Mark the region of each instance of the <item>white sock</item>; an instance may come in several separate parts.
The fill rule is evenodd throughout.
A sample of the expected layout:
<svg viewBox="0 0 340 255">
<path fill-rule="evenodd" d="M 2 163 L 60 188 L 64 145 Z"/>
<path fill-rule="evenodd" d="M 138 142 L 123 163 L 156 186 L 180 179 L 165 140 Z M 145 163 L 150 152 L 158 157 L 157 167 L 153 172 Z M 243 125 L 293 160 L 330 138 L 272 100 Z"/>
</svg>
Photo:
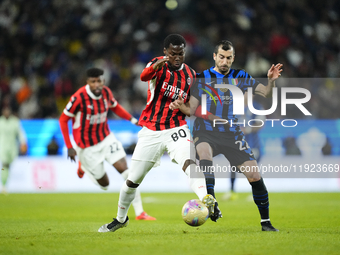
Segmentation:
<svg viewBox="0 0 340 255">
<path fill-rule="evenodd" d="M 195 171 L 196 167 L 196 164 L 191 164 L 186 168 L 185 173 L 188 176 L 189 184 L 191 188 L 196 194 L 201 202 L 206 195 L 207 195 L 206 181 L 203 173 L 199 172 L 198 172 L 193 175 L 192 173 L 191 176 L 195 176 L 191 178 L 190 175 L 190 168 L 191 170 L 191 171 Z"/>
<path fill-rule="evenodd" d="M 134 207 L 135 215 L 138 216 L 144 211 L 143 208 L 141 196 L 141 194 L 138 188 L 137 188 L 135 196 L 135 198 L 132 202 L 132 206 Z M 121 174 L 125 181 L 127 179 L 129 172 L 128 168 L 127 170 L 126 170 L 122 173 Z"/>
<path fill-rule="evenodd" d="M 117 220 L 122 223 L 125 222 L 129 208 L 135 196 L 136 192 L 136 188 L 131 188 L 126 185 L 126 182 L 124 182 L 120 191 L 120 193 L 118 205 Z"/>
<path fill-rule="evenodd" d="M 269 217 L 268 219 L 261 219 L 261 223 L 264 222 L 270 221 Z"/>
</svg>

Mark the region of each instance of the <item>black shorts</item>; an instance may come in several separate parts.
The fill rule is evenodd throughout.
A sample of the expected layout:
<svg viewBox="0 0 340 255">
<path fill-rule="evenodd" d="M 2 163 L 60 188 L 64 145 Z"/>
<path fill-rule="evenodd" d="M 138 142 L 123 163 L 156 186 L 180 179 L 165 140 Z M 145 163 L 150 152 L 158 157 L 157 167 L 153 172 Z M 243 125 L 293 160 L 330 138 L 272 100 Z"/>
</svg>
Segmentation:
<svg viewBox="0 0 340 255">
<path fill-rule="evenodd" d="M 203 142 L 207 142 L 211 147 L 213 151 L 213 157 L 218 156 L 216 155 L 223 154 L 227 158 L 232 166 L 236 166 L 240 165 L 246 161 L 255 160 L 254 154 L 249 146 L 245 140 L 245 136 L 242 132 L 238 132 L 234 135 L 229 133 L 208 131 L 196 131 L 193 135 L 194 142 L 195 146 Z M 198 158 L 198 155 L 195 156 Z"/>
</svg>

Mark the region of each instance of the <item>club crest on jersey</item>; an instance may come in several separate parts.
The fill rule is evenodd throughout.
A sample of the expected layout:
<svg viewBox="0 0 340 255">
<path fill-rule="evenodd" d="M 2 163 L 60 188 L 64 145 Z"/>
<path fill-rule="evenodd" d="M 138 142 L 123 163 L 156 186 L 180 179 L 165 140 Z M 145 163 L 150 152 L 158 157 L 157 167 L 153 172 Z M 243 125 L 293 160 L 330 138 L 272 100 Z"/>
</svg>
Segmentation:
<svg viewBox="0 0 340 255">
<path fill-rule="evenodd" d="M 219 88 L 220 91 L 225 93 L 226 92 L 230 89 L 226 88 Z"/>
<path fill-rule="evenodd" d="M 190 85 L 191 85 L 191 78 L 189 76 L 187 79 L 187 84 Z"/>
</svg>

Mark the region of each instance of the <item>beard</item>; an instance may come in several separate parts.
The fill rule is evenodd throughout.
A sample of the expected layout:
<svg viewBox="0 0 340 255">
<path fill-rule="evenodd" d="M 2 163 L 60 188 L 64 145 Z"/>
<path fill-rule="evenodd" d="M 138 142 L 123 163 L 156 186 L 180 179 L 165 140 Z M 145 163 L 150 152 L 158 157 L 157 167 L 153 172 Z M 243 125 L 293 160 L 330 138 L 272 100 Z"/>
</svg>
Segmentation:
<svg viewBox="0 0 340 255">
<path fill-rule="evenodd" d="M 226 75 L 230 70 L 230 67 L 226 66 L 217 66 L 218 71 L 222 74 Z"/>
</svg>

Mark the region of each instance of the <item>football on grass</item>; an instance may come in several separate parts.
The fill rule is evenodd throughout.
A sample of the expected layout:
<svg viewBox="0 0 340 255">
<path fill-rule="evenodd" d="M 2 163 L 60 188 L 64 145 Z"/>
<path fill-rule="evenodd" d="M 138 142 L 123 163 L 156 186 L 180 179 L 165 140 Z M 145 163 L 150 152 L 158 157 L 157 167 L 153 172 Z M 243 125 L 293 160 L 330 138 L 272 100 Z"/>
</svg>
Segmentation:
<svg viewBox="0 0 340 255">
<path fill-rule="evenodd" d="M 208 208 L 201 201 L 197 199 L 193 199 L 185 203 L 182 209 L 182 215 L 183 219 L 188 225 L 193 226 L 199 226 L 205 223 L 208 218 L 209 214 Z"/>
</svg>

